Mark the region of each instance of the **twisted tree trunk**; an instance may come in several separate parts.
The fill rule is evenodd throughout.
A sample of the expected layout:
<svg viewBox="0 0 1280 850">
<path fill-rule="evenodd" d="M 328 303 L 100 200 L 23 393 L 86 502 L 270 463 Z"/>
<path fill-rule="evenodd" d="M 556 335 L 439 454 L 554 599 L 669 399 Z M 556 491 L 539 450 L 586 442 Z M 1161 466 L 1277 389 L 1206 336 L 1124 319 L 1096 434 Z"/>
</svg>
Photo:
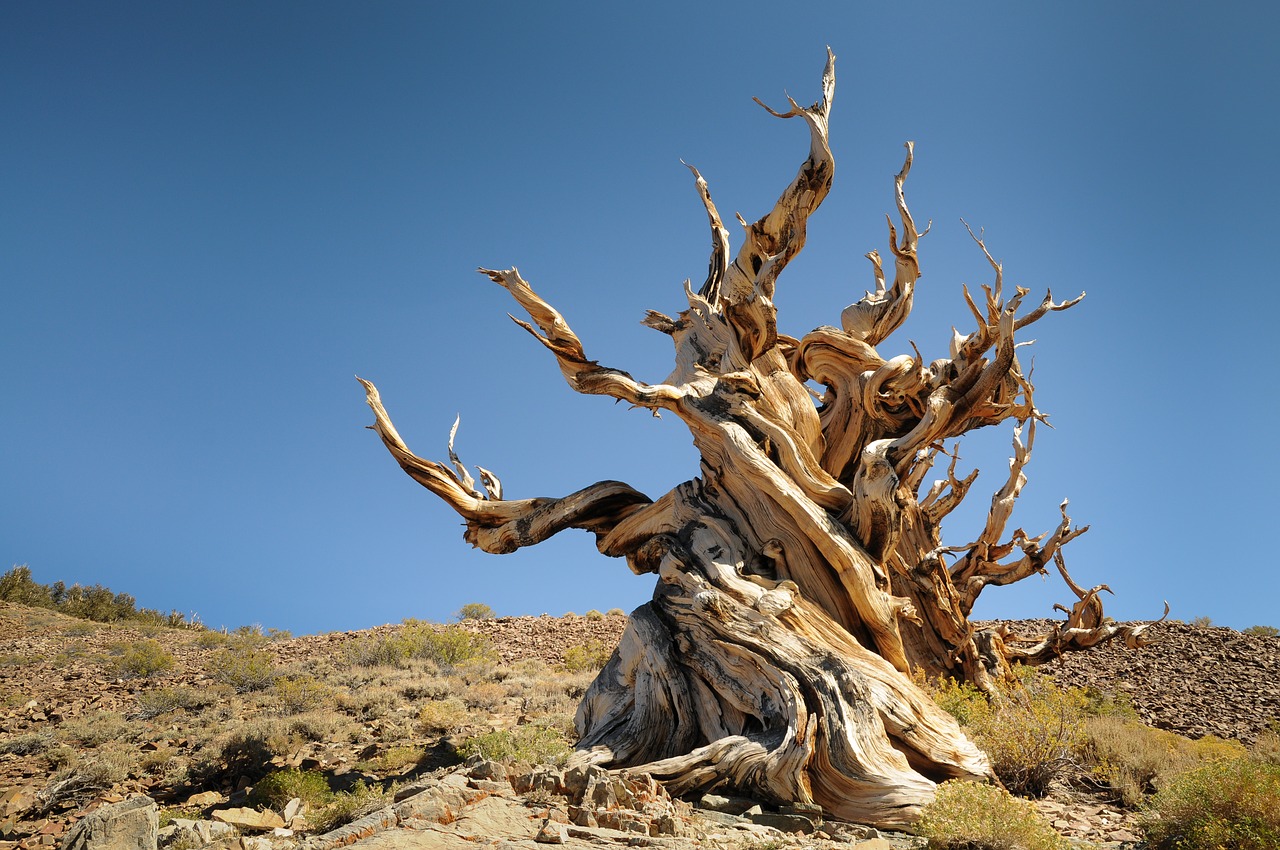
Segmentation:
<svg viewBox="0 0 1280 850">
<path fill-rule="evenodd" d="M 827 196 L 835 168 L 826 133 L 834 89 L 834 57 L 829 55 L 818 103 L 771 115 L 804 120 L 810 130 L 810 155 L 769 214 L 745 228 L 743 244 L 731 261 L 729 237 L 702 177 L 693 170 L 713 236 L 709 275 L 697 293 L 686 287 L 689 309 L 673 318 L 651 311 L 643 322 L 673 338 L 676 368 L 663 384 L 647 384 L 591 360 L 562 316 L 530 288 L 515 269 L 482 272 L 508 291 L 533 321 L 516 320 L 552 353 L 571 388 L 675 414 L 688 426 L 701 457 L 701 474 L 654 501 L 620 482 L 603 481 L 563 498 L 504 500 L 497 476 L 480 468 L 482 491 L 448 445 L 453 468 L 414 455 L 398 435 L 372 383 L 363 381 L 381 439 L 406 472 L 449 504 L 467 521 L 466 539 L 488 552 L 507 553 L 573 527 L 595 532 L 599 550 L 659 579 L 652 601 L 633 612 L 622 641 L 578 708 L 578 761 L 647 770 L 677 793 L 726 786 L 769 800 L 819 804 L 832 816 L 887 826 L 909 824 L 944 778 L 992 776 L 987 759 L 911 680 L 912 672 L 959 677 L 989 689 L 1018 661 L 1034 663 L 1120 635 L 1136 644 L 1143 628 L 1103 618 L 1097 588 L 1082 590 L 1067 575 L 1060 548 L 1083 531 L 1066 516 L 1052 533 L 1029 538 L 1020 528 L 1001 543 L 1030 456 L 1037 418 L 1032 385 L 1016 358 L 1015 332 L 1076 302 L 1045 298 L 1019 316 L 1027 290 L 1005 297 L 1001 268 L 974 236 L 995 274 L 978 300 L 963 291 L 976 329 L 951 341 L 949 357 L 925 363 L 917 351 L 885 359 L 875 348 L 909 316 L 918 272 L 918 233 L 903 192 L 912 162 L 912 143 L 894 185 L 901 232 L 888 224 L 895 278 L 887 284 L 878 253 L 869 253 L 876 289 L 841 313 L 841 328 L 821 327 L 800 339 L 779 334 L 772 299 L 779 274 L 804 245 L 807 218 Z M 957 548 L 942 545 L 939 524 L 965 497 L 977 473 L 957 479 L 953 452 L 944 478 L 924 490 L 925 477 L 951 437 L 1013 419 L 1014 456 L 978 541 Z M 1027 644 L 998 629 L 976 629 L 967 618 L 981 590 L 1044 572 L 1052 559 L 1079 601 L 1053 632 Z M 818 406 L 804 383 L 810 379 L 827 388 Z"/>
</svg>

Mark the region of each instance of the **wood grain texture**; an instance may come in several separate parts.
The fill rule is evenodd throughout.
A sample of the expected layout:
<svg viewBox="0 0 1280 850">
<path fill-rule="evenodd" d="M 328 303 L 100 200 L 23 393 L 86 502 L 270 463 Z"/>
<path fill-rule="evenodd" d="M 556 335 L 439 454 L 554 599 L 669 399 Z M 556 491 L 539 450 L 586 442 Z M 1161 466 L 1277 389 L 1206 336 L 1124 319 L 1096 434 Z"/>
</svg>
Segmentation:
<svg viewBox="0 0 1280 850">
<path fill-rule="evenodd" d="M 741 247 L 731 261 L 730 237 L 703 177 L 691 167 L 712 235 L 708 277 L 696 292 L 686 284 L 688 309 L 673 317 L 650 311 L 643 323 L 671 337 L 675 367 L 663 383 L 649 384 L 592 360 L 567 321 L 514 270 L 482 270 L 529 315 L 515 321 L 551 352 L 570 388 L 675 415 L 686 425 L 701 456 L 700 474 L 654 501 L 620 482 L 599 482 L 563 498 L 504 499 L 497 475 L 481 468 L 482 492 L 449 443 L 450 465 L 417 457 L 401 440 L 372 383 L 363 380 L 378 435 L 403 469 L 464 517 L 469 542 L 498 554 L 537 543 L 567 527 L 593 531 L 600 551 L 658 579 L 652 601 L 635 611 L 617 649 L 580 704 L 576 761 L 647 770 L 677 793 L 725 787 L 768 800 L 816 803 L 832 816 L 885 826 L 910 824 L 944 778 L 992 778 L 987 759 L 912 680 L 913 675 L 956 677 L 990 690 L 1019 662 L 1036 664 L 1117 637 L 1140 644 L 1143 625 L 1117 625 L 1102 614 L 1099 588 L 1080 589 L 1066 571 L 1062 548 L 1088 528 L 1071 524 L 1064 501 L 1059 526 L 1037 536 L 1008 528 L 1042 416 L 1018 356 L 1017 331 L 1080 300 L 1056 302 L 1048 292 L 1034 308 L 1022 309 L 1029 290 L 1004 291 L 1003 271 L 978 234 L 973 239 L 995 274 L 978 298 L 963 290 L 974 330 L 953 335 L 948 357 L 925 363 L 918 350 L 884 357 L 877 349 L 910 314 L 920 271 L 918 231 L 904 189 L 915 155 L 911 142 L 893 186 L 897 219 L 887 226 L 895 276 L 887 284 L 880 253 L 869 252 L 875 288 L 840 313 L 840 328 L 821 327 L 799 338 L 779 333 L 773 300 L 780 273 L 804 245 L 808 220 L 830 190 L 835 169 L 827 132 L 835 87 L 834 56 L 828 55 L 817 103 L 769 113 L 806 122 L 810 137 L 809 154 L 770 212 L 743 228 Z M 1013 457 L 978 539 L 961 547 L 942 544 L 939 524 L 969 493 L 977 472 L 959 478 L 952 441 L 970 430 L 1012 421 Z M 1077 599 L 1063 623 L 1038 639 L 1026 641 L 969 623 L 969 613 L 982 590 L 1045 573 L 1051 560 Z M 939 457 L 949 457 L 944 478 L 925 483 Z M 807 381 L 824 388 L 817 404 Z"/>
</svg>

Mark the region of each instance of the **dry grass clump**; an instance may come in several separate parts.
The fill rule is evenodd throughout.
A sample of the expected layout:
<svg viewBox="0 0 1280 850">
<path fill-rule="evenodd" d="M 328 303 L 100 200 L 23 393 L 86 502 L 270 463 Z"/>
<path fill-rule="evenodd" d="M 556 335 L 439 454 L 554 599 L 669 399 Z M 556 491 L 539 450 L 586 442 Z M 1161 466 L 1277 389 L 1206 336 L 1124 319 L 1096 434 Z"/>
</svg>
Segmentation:
<svg viewBox="0 0 1280 850">
<path fill-rule="evenodd" d="M 162 687 L 144 691 L 138 694 L 136 707 L 130 718 L 142 720 L 149 720 L 174 711 L 192 711 L 202 709 L 214 703 L 217 699 L 216 695 L 208 691 L 197 690 L 187 687 Z"/>
<path fill-rule="evenodd" d="M 57 735 L 64 741 L 76 743 L 85 748 L 95 748 L 112 741 L 131 741 L 137 738 L 139 730 L 118 713 L 106 711 L 96 711 L 63 722 L 57 729 Z"/>
<path fill-rule="evenodd" d="M 21 756 L 37 754 L 45 751 L 54 745 L 56 739 L 48 733 L 28 733 L 11 736 L 0 741 L 0 755 L 9 754 Z"/>
<path fill-rule="evenodd" d="M 967 781 L 948 781 L 939 786 L 934 802 L 927 806 L 915 828 L 916 833 L 928 839 L 928 846 L 937 850 L 1065 850 L 1068 845 L 1039 814 L 1031 802 L 1016 798 L 1000 788 Z"/>
<path fill-rule="evenodd" d="M 507 696 L 507 689 L 497 682 L 479 682 L 465 688 L 462 694 L 462 698 L 467 707 L 474 710 L 479 709 L 487 711 L 493 711 L 505 703 Z"/>
<path fill-rule="evenodd" d="M 303 674 L 277 676 L 272 683 L 270 691 L 278 711 L 285 715 L 297 714 L 321 708 L 332 703 L 334 694 L 332 688 L 310 675 Z"/>
<path fill-rule="evenodd" d="M 238 694 L 264 690 L 272 686 L 277 675 L 271 653 L 263 649 L 256 648 L 260 641 L 242 638 L 231 640 L 226 647 L 215 652 L 206 663 L 206 672 L 217 682 L 231 686 Z"/>
<path fill-rule="evenodd" d="M 113 786 L 126 780 L 138 765 L 137 754 L 124 744 L 103 745 L 89 754 L 80 754 L 66 748 L 51 753 L 51 762 L 61 766 L 38 793 L 41 811 L 46 812 L 68 801 L 83 801 L 94 793 L 109 789 Z"/>
<path fill-rule="evenodd" d="M 461 728 L 469 723 L 470 718 L 466 704 L 462 700 L 450 698 L 439 700 L 429 700 L 423 703 L 419 711 L 417 720 L 422 732 L 429 734 L 446 734 Z"/>
<path fill-rule="evenodd" d="M 129 646 L 112 662 L 115 674 L 125 678 L 152 678 L 171 672 L 176 665 L 176 659 L 155 639 L 145 639 Z"/>
<path fill-rule="evenodd" d="M 1245 757 L 1208 763 L 1175 776 L 1151 799 L 1142 824 L 1152 850 L 1219 850 L 1274 850 L 1280 846 L 1280 765 Z"/>
<path fill-rule="evenodd" d="M 1113 790 L 1125 805 L 1135 807 L 1141 804 L 1147 795 L 1165 787 L 1172 777 L 1207 762 L 1243 757 L 1246 749 L 1239 742 L 1208 736 L 1194 741 L 1171 732 L 1155 729 L 1124 717 L 1105 716 L 1089 718 L 1086 722 L 1088 742 L 1084 752 L 1090 776 Z"/>
<path fill-rule="evenodd" d="M 478 756 L 507 764 L 517 762 L 563 765 L 572 753 L 572 748 L 562 730 L 538 723 L 531 723 L 517 726 L 509 730 L 497 730 L 466 738 L 458 748 L 459 754 L 464 757 Z"/>
</svg>

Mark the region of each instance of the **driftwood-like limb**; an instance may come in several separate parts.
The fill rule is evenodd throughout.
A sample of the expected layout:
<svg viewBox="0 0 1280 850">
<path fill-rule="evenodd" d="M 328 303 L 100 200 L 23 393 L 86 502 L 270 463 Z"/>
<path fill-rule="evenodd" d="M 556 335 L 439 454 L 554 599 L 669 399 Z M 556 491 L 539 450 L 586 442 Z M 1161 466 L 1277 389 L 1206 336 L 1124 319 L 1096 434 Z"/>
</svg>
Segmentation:
<svg viewBox="0 0 1280 850">
<path fill-rule="evenodd" d="M 362 380 L 378 434 L 401 468 L 465 518 L 467 540 L 489 552 L 509 552 L 573 527 L 593 532 L 603 555 L 624 558 L 633 573 L 658 575 L 654 599 L 634 612 L 620 643 L 578 707 L 576 762 L 646 770 L 678 794 L 724 787 L 776 802 L 816 803 L 835 817 L 894 827 L 911 823 L 945 778 L 991 778 L 988 760 L 912 681 L 913 674 L 954 676 L 991 691 L 1018 662 L 1034 664 L 1117 637 L 1138 645 L 1145 625 L 1117 625 L 1101 612 L 1102 586 L 1082 588 L 1067 573 L 1061 547 L 1083 532 L 1065 512 L 1056 530 L 1033 537 L 1010 525 L 1040 421 L 1032 381 L 1017 359 L 1021 329 L 1080 300 L 1054 302 L 1049 293 L 1032 310 L 1021 309 L 1029 290 L 1015 286 L 1007 297 L 1003 270 L 980 235 L 969 232 L 995 276 L 977 295 L 961 288 L 974 330 L 954 333 L 944 358 L 927 361 L 913 342 L 908 353 L 882 355 L 877 349 L 910 315 L 920 274 L 920 232 L 906 200 L 906 182 L 915 157 L 912 142 L 893 184 L 897 223 L 888 224 L 894 279 L 888 284 L 880 253 L 869 252 L 874 288 L 840 314 L 841 328 L 821 327 L 797 339 L 779 331 L 773 299 L 779 275 L 805 244 L 808 222 L 831 188 L 835 168 L 827 133 L 834 92 L 834 57 L 829 51 L 818 101 L 770 115 L 802 119 L 809 131 L 808 155 L 769 213 L 747 225 L 737 256 L 705 179 L 690 166 L 712 237 L 706 280 L 696 292 L 685 282 L 686 309 L 673 316 L 650 310 L 642 323 L 671 337 L 674 371 L 659 384 L 593 362 L 567 321 L 514 270 L 480 270 L 508 292 L 530 319 L 514 319 L 551 352 L 571 389 L 674 415 L 688 428 L 701 459 L 700 474 L 653 501 L 621 482 L 602 481 L 562 498 L 506 499 L 496 474 L 478 466 L 480 487 L 454 450 L 457 421 L 447 443 L 450 465 L 426 460 L 411 452 L 394 427 L 373 384 Z M 1037 639 L 1018 639 L 1000 628 L 975 629 L 968 616 L 981 590 L 1045 572 L 1050 559 L 1077 599 L 1061 624 Z M 961 476 L 955 439 L 972 429 L 1013 421 L 1013 457 L 977 539 L 961 547 L 942 544 L 940 524 L 969 494 L 978 470 Z M 940 455 L 948 457 L 944 478 L 926 481 Z"/>
</svg>

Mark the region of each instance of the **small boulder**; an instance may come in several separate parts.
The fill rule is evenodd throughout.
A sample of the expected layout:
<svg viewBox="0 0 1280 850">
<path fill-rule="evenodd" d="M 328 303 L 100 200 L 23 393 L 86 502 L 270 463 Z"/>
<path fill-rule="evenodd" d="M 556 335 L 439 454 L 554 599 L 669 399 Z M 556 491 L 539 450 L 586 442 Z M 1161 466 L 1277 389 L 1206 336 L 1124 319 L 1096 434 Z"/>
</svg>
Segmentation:
<svg viewBox="0 0 1280 850">
<path fill-rule="evenodd" d="M 259 811 L 251 808 L 241 807 L 213 811 L 211 816 L 214 820 L 234 826 L 240 829 L 255 831 L 268 831 L 285 826 L 284 820 L 275 811 L 267 810 Z"/>
<path fill-rule="evenodd" d="M 62 850 L 158 850 L 158 810 L 155 802 L 148 797 L 140 796 L 112 805 L 102 806 L 77 822 L 61 843 Z"/>
<path fill-rule="evenodd" d="M 563 824 L 548 820 L 543 825 L 535 836 L 535 842 L 546 844 L 565 844 L 568 839 L 568 832 L 567 827 Z"/>
</svg>

